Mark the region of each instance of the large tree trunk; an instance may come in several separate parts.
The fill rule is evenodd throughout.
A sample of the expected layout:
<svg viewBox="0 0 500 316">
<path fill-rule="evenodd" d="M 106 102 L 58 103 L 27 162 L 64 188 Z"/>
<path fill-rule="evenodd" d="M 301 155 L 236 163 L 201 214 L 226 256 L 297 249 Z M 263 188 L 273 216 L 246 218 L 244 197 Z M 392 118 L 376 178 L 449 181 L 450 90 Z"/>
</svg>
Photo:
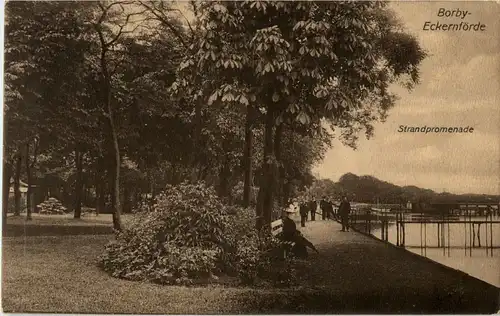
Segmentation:
<svg viewBox="0 0 500 316">
<path fill-rule="evenodd" d="M 21 210 L 21 200 L 20 181 L 22 165 L 22 157 L 20 153 L 19 152 L 16 156 L 16 166 L 14 178 L 14 194 L 15 202 L 14 215 L 16 216 L 20 216 Z"/>
<path fill-rule="evenodd" d="M 110 122 L 112 131 L 113 143 L 113 148 L 115 161 L 114 162 L 114 176 L 112 185 L 113 191 L 113 197 L 111 206 L 113 214 L 113 225 L 115 230 L 121 231 L 121 219 L 120 196 L 120 164 L 120 155 L 117 132 L 115 128 L 111 110 L 111 105 L 108 106 L 110 117 Z"/>
<path fill-rule="evenodd" d="M 284 128 L 283 124 L 279 124 L 276 128 L 274 139 L 274 151 L 277 163 L 276 175 L 277 183 L 276 193 L 278 202 L 280 206 L 285 205 L 283 200 L 284 196 L 283 192 L 284 186 L 284 167 L 281 158 L 281 142 Z"/>
<path fill-rule="evenodd" d="M 249 103 L 247 106 L 246 120 L 245 129 L 245 141 L 243 161 L 244 173 L 244 179 L 243 202 L 243 207 L 248 207 L 250 204 L 251 184 L 252 172 L 252 152 L 253 142 L 252 119 L 253 121 L 252 112 L 252 107 Z"/>
<path fill-rule="evenodd" d="M 83 153 L 77 149 L 75 152 L 76 177 L 75 190 L 74 219 L 80 219 L 81 217 L 82 204 L 83 182 Z"/>
<path fill-rule="evenodd" d="M 3 167 L 3 177 L 2 181 L 3 183 L 2 198 L 3 220 L 3 224 L 4 228 L 7 221 L 7 217 L 9 204 L 8 203 L 9 199 L 10 185 L 10 180 L 12 176 L 12 169 L 13 169 L 11 164 L 5 161 L 5 159 L 4 158 Z"/>
<path fill-rule="evenodd" d="M 274 183 L 274 173 L 275 161 L 273 143 L 273 133 L 275 120 L 274 113 L 270 107 L 269 106 L 266 116 L 264 142 L 264 148 L 263 176 L 260 182 L 259 195 L 257 209 L 257 229 L 270 232 L 270 225 L 272 216 Z"/>
</svg>

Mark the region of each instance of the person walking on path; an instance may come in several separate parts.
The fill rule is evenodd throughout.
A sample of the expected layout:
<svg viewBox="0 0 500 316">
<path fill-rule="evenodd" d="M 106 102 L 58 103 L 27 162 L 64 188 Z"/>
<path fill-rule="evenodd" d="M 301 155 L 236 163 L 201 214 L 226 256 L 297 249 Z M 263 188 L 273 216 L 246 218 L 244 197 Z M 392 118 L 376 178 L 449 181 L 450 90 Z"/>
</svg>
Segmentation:
<svg viewBox="0 0 500 316">
<path fill-rule="evenodd" d="M 325 208 L 326 214 L 327 219 L 333 219 L 334 217 L 333 211 L 333 207 L 332 202 L 328 199 L 327 199 L 325 204 Z"/>
<path fill-rule="evenodd" d="M 343 196 L 342 202 L 340 204 L 338 213 L 339 213 L 341 219 L 342 229 L 341 231 L 349 231 L 349 215 L 351 210 L 351 206 L 346 196 Z"/>
<path fill-rule="evenodd" d="M 319 205 L 320 203 L 320 207 L 322 214 L 322 220 L 325 220 L 327 216 L 326 199 L 326 198 L 324 195 L 320 202 Z"/>
<path fill-rule="evenodd" d="M 328 219 L 332 219 L 333 215 L 333 208 L 331 202 L 325 197 L 324 196 L 320 203 L 320 207 L 322 211 L 322 216 L 323 220 Z"/>
<path fill-rule="evenodd" d="M 316 201 L 312 200 L 309 203 L 309 207 L 311 214 L 311 221 L 315 221 L 317 205 Z"/>
<path fill-rule="evenodd" d="M 305 227 L 307 225 L 305 225 L 307 220 L 308 214 L 308 206 L 306 202 L 302 202 L 300 205 L 299 211 L 301 218 L 301 227 Z"/>
</svg>

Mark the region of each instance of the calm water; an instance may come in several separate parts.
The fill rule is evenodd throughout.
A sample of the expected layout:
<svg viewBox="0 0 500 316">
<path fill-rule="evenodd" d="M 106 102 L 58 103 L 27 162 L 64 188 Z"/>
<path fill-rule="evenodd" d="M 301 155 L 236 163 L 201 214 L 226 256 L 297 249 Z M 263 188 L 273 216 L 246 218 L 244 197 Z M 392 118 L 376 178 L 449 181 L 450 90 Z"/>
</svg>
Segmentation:
<svg viewBox="0 0 500 316">
<path fill-rule="evenodd" d="M 430 224 L 422 225 L 418 223 L 406 224 L 405 225 L 405 245 L 408 250 L 448 266 L 462 271 L 496 286 L 500 288 L 500 224 L 496 223 L 492 224 L 492 228 L 493 233 L 490 237 L 490 224 L 486 233 L 485 224 L 481 224 L 479 232 L 482 247 L 478 248 L 478 241 L 476 235 L 476 247 L 470 249 L 471 240 L 469 236 L 470 228 L 470 224 L 455 224 L 445 225 L 445 240 L 446 248 L 436 248 L 438 245 L 438 231 L 437 224 Z M 389 242 L 396 244 L 397 238 L 397 229 L 395 224 L 390 224 L 388 231 Z M 381 228 L 375 228 L 370 232 L 377 238 L 381 238 Z M 494 249 L 486 249 L 486 243 L 489 247 L 492 241 Z M 494 222 L 500 220 L 500 217 L 493 217 Z M 478 229 L 476 224 L 476 233 L 477 234 Z M 467 242 L 467 249 L 464 248 Z"/>
</svg>

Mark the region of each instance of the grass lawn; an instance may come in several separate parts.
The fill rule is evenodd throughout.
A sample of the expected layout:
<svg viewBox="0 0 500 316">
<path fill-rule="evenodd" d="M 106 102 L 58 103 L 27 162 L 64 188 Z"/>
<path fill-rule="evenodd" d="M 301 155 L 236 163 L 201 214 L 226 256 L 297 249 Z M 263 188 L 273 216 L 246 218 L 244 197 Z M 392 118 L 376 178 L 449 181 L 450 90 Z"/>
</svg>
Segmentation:
<svg viewBox="0 0 500 316">
<path fill-rule="evenodd" d="M 66 235 L 90 235 L 113 234 L 112 223 L 112 216 L 109 214 L 100 214 L 99 216 L 91 215 L 83 217 L 79 219 L 74 219 L 72 213 L 63 215 L 42 215 L 34 213 L 31 220 L 27 221 L 25 215 L 19 216 L 9 216 L 3 234 L 5 236 L 43 236 Z M 122 214 L 122 222 L 125 226 L 131 214 Z"/>
<path fill-rule="evenodd" d="M 2 304 L 4 312 L 98 313 L 109 313 L 177 313 L 189 314 L 196 313 L 221 313 L 238 312 L 238 296 L 249 290 L 238 288 L 226 288 L 222 286 L 212 286 L 193 288 L 159 285 L 125 281 L 110 277 L 96 266 L 96 259 L 112 236 L 76 236 L 54 237 L 10 237 L 3 239 Z"/>
<path fill-rule="evenodd" d="M 10 215 L 7 220 L 7 224 L 18 225 L 74 225 L 74 223 L 78 223 L 82 225 L 108 225 L 112 223 L 112 218 L 111 214 L 90 215 L 84 216 L 80 219 L 73 219 L 73 213 L 69 213 L 64 215 L 45 215 L 36 213 L 32 213 L 32 221 L 26 221 L 26 214 L 19 216 Z"/>
</svg>

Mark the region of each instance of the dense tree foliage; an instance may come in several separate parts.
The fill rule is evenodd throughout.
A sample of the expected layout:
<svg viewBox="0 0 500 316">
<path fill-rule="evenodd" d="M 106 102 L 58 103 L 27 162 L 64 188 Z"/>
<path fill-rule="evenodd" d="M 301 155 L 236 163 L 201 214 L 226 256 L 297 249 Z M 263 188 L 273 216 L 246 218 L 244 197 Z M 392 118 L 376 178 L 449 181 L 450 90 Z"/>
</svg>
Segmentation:
<svg viewBox="0 0 500 316">
<path fill-rule="evenodd" d="M 291 197 L 313 183 L 312 166 L 322 160 L 332 137 L 339 137 L 346 145 L 355 146 L 360 131 L 368 137 L 373 133 L 373 121 L 384 120 L 395 99 L 388 86 L 399 81 L 410 89 L 418 81 L 418 67 L 425 55 L 415 39 L 402 31 L 392 12 L 381 2 L 310 2 L 251 1 L 231 2 L 194 1 L 181 5 L 171 2 L 139 1 L 101 1 L 97 2 L 11 2 L 6 5 L 6 75 L 4 183 L 15 182 L 15 204 L 19 205 L 19 184 L 21 180 L 37 185 L 35 205 L 54 195 L 79 218 L 83 206 L 113 214 L 114 228 L 121 230 L 120 213 L 131 209 L 144 198 L 154 198 L 168 185 L 200 181 L 214 187 L 221 201 L 249 206 L 256 202 L 257 227 L 267 227 L 275 208 L 280 207 Z M 193 18 L 185 18 L 185 10 L 191 11 Z M 4 217 L 8 208 L 4 202 Z"/>
</svg>

